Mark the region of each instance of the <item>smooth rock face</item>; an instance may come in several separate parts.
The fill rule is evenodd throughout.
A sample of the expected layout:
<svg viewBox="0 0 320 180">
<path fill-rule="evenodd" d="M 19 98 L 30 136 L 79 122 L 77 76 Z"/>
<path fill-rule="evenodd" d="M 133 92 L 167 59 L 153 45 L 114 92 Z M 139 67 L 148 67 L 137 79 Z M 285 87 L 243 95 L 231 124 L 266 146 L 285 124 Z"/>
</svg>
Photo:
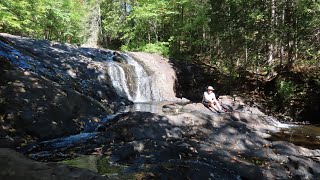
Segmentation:
<svg viewBox="0 0 320 180">
<path fill-rule="evenodd" d="M 175 72 L 172 66 L 172 65 L 169 64 L 169 60 L 162 57 L 156 54 L 145 53 L 141 52 L 130 52 L 129 55 L 131 55 L 133 58 L 142 63 L 142 64 L 149 74 L 150 78 L 153 83 L 152 87 L 155 94 L 159 94 L 159 97 L 163 98 L 160 100 L 172 101 L 176 101 L 177 99 L 175 94 L 175 90 L 174 86 L 177 80 Z"/>
<path fill-rule="evenodd" d="M 99 117 L 103 112 L 107 113 L 106 109 L 96 101 L 93 99 L 83 95 L 76 91 L 69 89 L 64 89 L 59 85 L 45 78 L 33 73 L 27 74 L 18 70 L 10 70 L 2 73 L 2 78 L 5 80 L 1 87 L 1 94 L 4 98 L 3 106 L 5 115 L 4 120 L 6 126 L 13 129 L 22 135 L 23 133 L 27 133 L 40 139 L 46 139 L 54 137 L 77 133 L 80 129 L 80 117 Z"/>
<path fill-rule="evenodd" d="M 83 121 L 90 121 L 104 117 L 125 104 L 130 104 L 129 100 L 119 97 L 109 82 L 104 61 L 107 60 L 111 52 L 97 49 L 83 48 L 40 40 L 36 40 L 4 34 L 0 34 L 0 125 L 0 147 L 16 147 L 29 141 L 49 139 L 79 133 L 83 126 Z"/>
<path fill-rule="evenodd" d="M 92 48 L 80 48 L 76 46 L 51 42 L 43 40 L 37 40 L 0 33 L 1 87 L 1 109 L 0 114 L 2 129 L 0 142 L 2 147 L 15 147 L 30 141 L 55 138 L 77 133 L 84 127 L 83 123 L 99 120 L 103 117 L 116 111 L 123 106 L 131 103 L 130 101 L 144 102 L 165 100 L 186 103 L 187 99 L 179 99 L 175 97 L 174 86 L 176 79 L 174 70 L 167 60 L 157 55 L 144 53 L 130 53 L 141 65 L 125 54 L 107 50 Z"/>
<path fill-rule="evenodd" d="M 111 160 L 115 163 L 126 164 L 139 169 L 145 164 L 149 165 L 147 172 L 152 172 L 155 178 L 167 178 L 184 179 L 188 178 L 193 179 L 201 178 L 222 179 L 316 179 L 320 177 L 319 169 L 320 167 L 320 150 L 311 150 L 291 144 L 291 143 L 279 141 L 271 142 L 265 139 L 264 135 L 270 133 L 277 131 L 280 127 L 272 121 L 267 120 L 268 116 L 264 115 L 254 107 L 250 107 L 244 104 L 239 108 L 237 104 L 243 104 L 238 98 L 230 108 L 235 111 L 220 114 L 212 112 L 199 103 L 185 105 L 173 104 L 167 104 L 162 107 L 167 111 L 160 115 L 149 113 L 139 112 L 129 113 L 118 116 L 116 121 L 107 127 L 102 140 L 103 146 L 102 153 L 111 155 Z M 223 104 L 227 105 L 230 97 L 220 97 Z M 108 145 L 110 141 L 112 144 Z"/>
</svg>

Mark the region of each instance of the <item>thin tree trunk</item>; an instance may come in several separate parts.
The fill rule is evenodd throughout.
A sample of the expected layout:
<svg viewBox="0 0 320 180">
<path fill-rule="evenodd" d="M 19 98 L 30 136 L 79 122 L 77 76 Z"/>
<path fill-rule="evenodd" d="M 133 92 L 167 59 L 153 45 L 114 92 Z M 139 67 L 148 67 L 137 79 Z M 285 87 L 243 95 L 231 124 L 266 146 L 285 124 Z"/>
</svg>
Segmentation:
<svg viewBox="0 0 320 180">
<path fill-rule="evenodd" d="M 296 16 L 295 19 L 295 33 L 294 40 L 295 54 L 295 61 L 298 57 L 298 37 L 297 39 L 298 35 L 298 31 L 297 33 L 298 29 L 297 31 L 298 20 Z"/>
<path fill-rule="evenodd" d="M 284 32 L 281 32 L 280 49 L 280 66 L 283 66 L 285 53 L 284 49 L 284 45 L 285 41 L 284 42 L 285 34 Z M 282 10 L 282 14 L 281 19 L 282 26 L 285 26 L 285 5 Z"/>
<path fill-rule="evenodd" d="M 275 4 L 275 0 L 271 0 L 271 18 L 270 22 L 271 26 L 271 43 L 270 41 L 269 46 L 268 51 L 269 49 L 268 56 L 268 65 L 270 66 L 272 65 L 274 60 L 273 56 L 274 52 L 274 34 L 275 18 L 275 11 L 276 9 Z"/>
<path fill-rule="evenodd" d="M 248 53 L 247 40 L 245 43 L 245 64 L 247 64 L 248 60 Z"/>
<path fill-rule="evenodd" d="M 286 67 L 289 69 L 290 69 L 293 63 L 293 44 L 292 29 L 291 30 L 290 27 L 292 28 L 293 23 L 292 22 L 292 7 L 291 0 L 287 0 L 286 3 L 286 26 L 288 27 L 286 35 L 287 43 L 287 63 Z"/>
<path fill-rule="evenodd" d="M 87 37 L 86 42 L 81 46 L 86 47 L 96 47 L 98 46 L 98 42 L 101 31 L 101 21 L 100 2 L 101 2 L 100 0 L 96 0 L 94 5 L 93 6 L 89 15 L 87 18 L 88 18 L 87 29 L 86 35 Z"/>
<path fill-rule="evenodd" d="M 124 17 L 126 20 L 127 14 L 127 4 L 126 0 L 123 1 L 123 6 L 124 10 L 123 8 L 124 13 Z"/>
<path fill-rule="evenodd" d="M 184 8 L 182 4 L 181 9 L 181 16 L 180 21 L 181 19 L 181 24 L 180 28 L 183 27 L 184 21 Z M 180 54 L 181 50 L 181 38 L 180 40 L 181 35 L 181 29 L 179 34 L 180 34 L 179 36 L 178 47 L 178 51 Z"/>
<path fill-rule="evenodd" d="M 157 24 L 156 21 L 154 25 L 155 31 L 154 29 L 155 33 L 156 42 L 158 42 L 158 37 L 159 39 L 158 33 Z"/>
</svg>

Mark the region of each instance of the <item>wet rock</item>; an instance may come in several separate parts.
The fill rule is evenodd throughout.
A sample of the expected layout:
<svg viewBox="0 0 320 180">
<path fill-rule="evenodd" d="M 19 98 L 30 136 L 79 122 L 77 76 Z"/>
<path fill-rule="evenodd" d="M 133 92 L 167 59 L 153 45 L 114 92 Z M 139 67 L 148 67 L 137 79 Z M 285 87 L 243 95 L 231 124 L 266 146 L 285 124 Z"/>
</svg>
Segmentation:
<svg viewBox="0 0 320 180">
<path fill-rule="evenodd" d="M 125 62 L 125 58 L 120 56 L 122 55 L 118 52 L 114 52 L 113 55 L 113 60 L 117 62 L 121 63 Z"/>
<path fill-rule="evenodd" d="M 288 157 L 289 162 L 288 163 L 291 170 L 292 168 L 292 176 L 296 178 L 297 176 L 302 178 L 303 179 L 310 179 L 313 175 L 314 174 L 318 174 L 319 176 L 319 171 L 320 167 L 319 163 L 315 163 L 315 162 L 307 158 L 300 158 L 295 156 L 292 156 Z"/>
<path fill-rule="evenodd" d="M 77 168 L 71 167 L 65 165 L 54 163 L 42 163 L 27 159 L 20 154 L 10 149 L 0 148 L 0 178 L 4 180 L 9 179 L 51 179 L 95 179 L 97 180 L 108 179 L 102 176 L 91 171 Z"/>
<path fill-rule="evenodd" d="M 7 81 L 5 86 L 2 89 L 2 96 L 6 97 L 5 101 L 2 104 L 4 113 L 6 114 L 10 113 L 10 116 L 5 116 L 4 122 L 9 124 L 14 130 L 14 134 L 21 134 L 25 136 L 31 136 L 40 139 L 45 139 L 74 134 L 80 131 L 80 124 L 79 117 L 89 115 L 98 117 L 109 112 L 95 101 L 75 91 L 70 90 L 64 91 L 61 86 L 55 84 L 51 81 L 35 74 L 31 74 L 26 77 L 23 72 L 16 70 L 16 72 L 10 71 L 5 72 L 2 77 Z M 9 133 L 9 128 L 8 130 L 3 130 Z"/>
<path fill-rule="evenodd" d="M 75 46 L 64 44 L 60 44 L 42 40 L 37 40 L 10 35 L 1 33 L 0 50 L 0 58 L 1 64 L 0 75 L 0 117 L 2 117 L 1 125 L 8 128 L 0 129 L 3 134 L 3 137 L 8 136 L 13 138 L 16 146 L 20 146 L 23 138 L 29 141 L 49 139 L 79 133 L 82 127 L 82 119 L 95 119 L 113 113 L 113 111 L 124 105 L 131 104 L 128 100 L 118 96 L 111 84 L 106 73 L 106 69 L 103 62 L 113 55 L 108 51 L 89 48 L 79 48 Z M 0 147 L 13 146 L 8 143 L 1 143 Z M 13 137 L 20 136 L 20 140 Z"/>
<path fill-rule="evenodd" d="M 160 178 L 191 179 L 203 178 L 220 179 L 288 179 L 294 178 L 309 179 L 316 179 L 320 175 L 318 171 L 320 162 L 317 159 L 319 155 L 318 150 L 309 150 L 305 148 L 298 147 L 293 144 L 285 142 L 271 142 L 263 138 L 259 133 L 262 127 L 266 131 L 275 125 L 264 119 L 260 119 L 254 122 L 255 115 L 241 115 L 247 111 L 239 113 L 240 120 L 234 121 L 231 117 L 232 113 L 216 114 L 217 113 L 206 114 L 201 104 L 188 104 L 187 107 L 191 110 L 183 110 L 178 114 L 158 114 L 143 112 L 130 112 L 119 115 L 109 121 L 105 131 L 100 132 L 95 139 L 89 141 L 96 143 L 95 147 L 102 147 L 99 153 L 111 156 L 110 163 L 114 163 L 126 166 L 129 166 L 122 171 L 133 177 L 137 175 L 154 179 Z M 194 119 L 195 123 L 183 123 L 186 117 Z M 78 147 L 85 148 L 90 153 L 88 142 Z M 177 106 L 170 104 L 165 107 L 174 108 Z"/>
<path fill-rule="evenodd" d="M 152 113 L 148 112 L 142 112 L 137 106 L 135 112 L 123 113 L 113 118 L 105 120 L 106 116 L 121 106 L 131 104 L 126 98 L 119 97 L 110 83 L 104 64 L 112 58 L 112 51 L 88 48 L 78 48 L 74 46 L 33 40 L 2 34 L 8 40 L 0 44 L 0 67 L 0 88 L 1 92 L 0 123 L 0 145 L 14 147 L 32 141 L 48 139 L 78 133 L 81 128 L 90 132 L 67 137 L 26 145 L 31 146 L 24 151 L 29 157 L 43 161 L 50 160 L 59 160 L 83 154 L 104 154 L 112 158 L 103 160 L 108 164 L 115 163 L 124 167 L 123 171 L 130 175 L 152 179 L 314 179 L 319 178 L 319 164 L 320 151 L 303 148 L 287 142 L 279 141 L 272 142 L 264 138 L 282 128 L 291 128 L 272 117 L 264 115 L 254 103 L 247 105 L 244 100 L 236 96 L 220 96 L 219 100 L 228 111 L 224 113 L 214 113 L 200 103 L 191 103 L 184 99 L 176 99 L 174 92 L 175 73 L 171 68 L 167 60 L 155 55 L 143 53 L 131 53 L 148 70 L 147 75 L 155 82 L 163 84 L 162 90 L 154 93 L 165 93 L 164 98 L 175 102 L 160 102 L 158 107 L 150 107 Z M 203 97 L 201 87 L 206 85 L 209 80 L 200 75 L 202 68 L 188 65 L 184 68 L 176 69 L 179 77 L 176 87 L 177 92 L 199 101 Z M 11 166 L 3 167 L 6 177 L 21 177 L 10 172 L 22 172 L 26 171 L 28 176 L 33 177 L 33 170 L 27 169 L 34 167 L 42 174 L 42 165 L 46 166 L 48 173 L 60 177 L 63 173 L 67 177 L 80 178 L 78 172 L 73 175 L 74 170 L 64 166 L 56 168 L 56 164 L 42 164 L 34 162 L 30 164 L 19 163 L 18 169 L 12 170 Z M 126 72 L 132 71 L 127 66 Z M 20 156 L 12 153 L 15 158 Z M 162 70 L 168 70 L 163 75 Z M 100 131 L 95 134 L 90 131 Z M 200 81 L 192 82 L 196 78 Z M 113 177 L 117 177 L 118 170 Z M 5 159 L 7 154 L 0 158 Z"/>
<path fill-rule="evenodd" d="M 222 168 L 218 163 L 214 163 L 210 164 L 202 163 L 198 161 L 190 161 L 182 162 L 176 161 L 172 161 L 167 163 L 161 164 L 160 165 L 153 168 L 152 172 L 154 173 L 155 177 L 152 177 L 158 179 L 156 178 L 170 179 L 173 177 L 180 180 L 187 179 L 212 179 L 216 180 L 221 179 L 229 180 L 240 179 L 240 177 L 230 170 L 226 168 Z"/>
<path fill-rule="evenodd" d="M 220 163 L 215 170 L 216 174 L 212 173 L 216 177 L 222 177 L 218 172 L 224 169 L 231 172 L 232 176 L 231 179 L 271 179 L 310 178 L 315 178 L 319 176 L 317 169 L 320 163 L 305 155 L 316 157 L 318 152 L 298 147 L 290 143 L 282 142 L 270 142 L 261 136 L 260 130 L 264 129 L 264 131 L 273 130 L 275 124 L 271 121 L 265 121 L 254 114 L 249 112 L 249 108 L 238 114 L 238 121 L 234 121 L 231 117 L 236 115 L 227 113 L 223 114 L 217 114 L 210 112 L 206 112 L 202 104 L 187 104 L 179 114 L 173 115 L 170 113 L 164 115 L 168 118 L 165 122 L 169 125 L 179 127 L 181 134 L 170 139 L 167 133 L 170 128 L 164 125 L 160 126 L 167 131 L 154 130 L 149 134 L 141 136 L 133 136 L 133 140 L 137 137 L 143 148 L 139 155 L 132 153 L 130 157 L 144 163 L 151 163 L 154 169 L 150 170 L 156 177 L 165 175 L 169 177 L 173 176 L 172 171 L 176 174 L 175 178 L 194 178 L 192 170 L 188 170 L 190 173 L 185 173 L 177 164 L 196 160 L 200 163 L 212 165 L 216 162 Z M 156 127 L 155 123 L 159 123 L 162 121 L 150 121 L 136 120 L 144 116 L 142 119 L 161 119 L 156 115 L 139 113 L 137 114 L 127 114 L 126 122 L 136 131 L 132 134 L 145 134 L 144 130 L 150 128 L 142 125 L 146 123 L 151 127 Z M 204 122 L 191 124 L 180 123 L 179 119 L 183 119 L 184 117 L 197 118 Z M 155 162 L 170 162 L 175 161 L 177 166 L 167 166 L 171 168 L 164 168 L 162 163 L 158 164 Z M 173 104 L 167 104 L 164 108 L 171 109 L 182 108 Z M 164 134 L 165 139 L 154 138 L 154 134 Z M 197 165 L 189 164 L 184 166 L 187 169 L 191 167 L 197 167 Z M 295 160 L 286 157 L 290 154 L 295 154 Z M 210 175 L 210 171 L 204 171 L 203 176 L 208 177 L 204 174 Z M 146 140 L 149 138 L 155 140 L 154 144 Z M 139 124 L 132 124 L 132 121 L 139 121 Z M 131 160 L 134 166 L 136 161 Z M 286 172 L 288 168 L 291 173 Z M 195 127 L 195 132 L 192 127 Z"/>
<path fill-rule="evenodd" d="M 133 145 L 131 144 L 125 144 L 125 145 L 117 147 L 112 153 L 111 160 L 113 162 L 129 162 L 135 158 L 138 152 L 136 151 L 135 150 Z"/>
</svg>

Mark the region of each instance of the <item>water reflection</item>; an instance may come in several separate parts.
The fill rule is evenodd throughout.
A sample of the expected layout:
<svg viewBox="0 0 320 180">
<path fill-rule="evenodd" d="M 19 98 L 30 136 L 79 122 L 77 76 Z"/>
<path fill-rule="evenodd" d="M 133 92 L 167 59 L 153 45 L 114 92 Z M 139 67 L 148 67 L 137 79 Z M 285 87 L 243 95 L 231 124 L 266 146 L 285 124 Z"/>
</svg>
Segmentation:
<svg viewBox="0 0 320 180">
<path fill-rule="evenodd" d="M 320 149 L 320 124 L 316 125 L 302 125 L 293 127 L 288 129 L 284 129 L 279 132 L 272 134 L 272 135 L 269 139 L 269 140 L 274 141 L 285 141 L 290 142 L 296 145 L 297 145 L 311 149 Z"/>
<path fill-rule="evenodd" d="M 144 103 L 135 103 L 131 105 L 124 107 L 118 114 L 129 112 L 148 112 L 157 114 L 161 114 L 163 113 L 162 108 L 164 104 L 168 104 L 170 102 L 163 101 L 162 102 L 158 102 Z"/>
<path fill-rule="evenodd" d="M 158 103 L 136 103 L 128 107 L 130 112 L 146 112 L 157 113 L 161 113 L 162 111 L 162 106 Z"/>
</svg>

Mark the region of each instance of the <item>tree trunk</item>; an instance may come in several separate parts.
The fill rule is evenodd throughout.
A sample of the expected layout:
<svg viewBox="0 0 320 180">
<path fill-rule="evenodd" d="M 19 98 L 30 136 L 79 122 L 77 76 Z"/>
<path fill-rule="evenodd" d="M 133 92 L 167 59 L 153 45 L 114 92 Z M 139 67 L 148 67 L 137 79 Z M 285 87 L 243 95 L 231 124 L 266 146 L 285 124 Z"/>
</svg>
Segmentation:
<svg viewBox="0 0 320 180">
<path fill-rule="evenodd" d="M 287 63 L 286 68 L 287 66 L 288 70 L 292 67 L 294 59 L 293 54 L 294 50 L 293 52 L 294 39 L 293 35 L 292 35 L 294 31 L 292 29 L 294 25 L 292 19 L 293 8 L 293 4 L 292 0 L 287 0 L 286 3 L 286 24 L 288 28 L 286 35 L 287 41 Z"/>
<path fill-rule="evenodd" d="M 123 9 L 124 13 L 124 17 L 126 20 L 127 14 L 127 4 L 126 0 L 123 1 L 123 5 L 124 11 Z"/>
<path fill-rule="evenodd" d="M 281 32 L 280 48 L 280 66 L 283 66 L 285 54 L 284 46 L 285 40 L 284 42 L 285 34 L 284 32 Z M 283 7 L 282 11 L 281 22 L 282 26 L 285 26 L 285 7 Z"/>
<path fill-rule="evenodd" d="M 183 27 L 184 23 L 184 9 L 183 5 L 181 5 L 181 9 L 180 22 L 181 23 L 179 29 L 180 27 L 179 35 L 178 48 L 178 52 L 181 53 L 181 38 L 182 32 L 181 31 L 181 27 Z"/>
<path fill-rule="evenodd" d="M 159 38 L 158 34 L 157 23 L 155 21 L 154 26 L 155 30 L 154 30 L 156 41 L 157 42 L 158 42 L 158 38 Z"/>
<path fill-rule="evenodd" d="M 87 27 L 86 38 L 85 43 L 81 46 L 86 47 L 97 47 L 98 45 L 99 36 L 101 32 L 101 19 L 100 4 L 100 0 L 96 0 L 93 7 L 92 8 L 90 13 L 88 16 L 88 21 L 86 25 Z"/>
<path fill-rule="evenodd" d="M 271 36 L 269 44 L 268 53 L 268 65 L 271 66 L 272 66 L 274 59 L 273 54 L 274 56 L 274 36 L 275 20 L 275 10 L 276 12 L 275 0 L 271 0 L 271 20 L 270 18 L 271 31 L 270 29 Z"/>
<path fill-rule="evenodd" d="M 247 64 L 248 60 L 248 52 L 247 41 L 246 39 L 245 46 L 245 64 Z"/>
</svg>

